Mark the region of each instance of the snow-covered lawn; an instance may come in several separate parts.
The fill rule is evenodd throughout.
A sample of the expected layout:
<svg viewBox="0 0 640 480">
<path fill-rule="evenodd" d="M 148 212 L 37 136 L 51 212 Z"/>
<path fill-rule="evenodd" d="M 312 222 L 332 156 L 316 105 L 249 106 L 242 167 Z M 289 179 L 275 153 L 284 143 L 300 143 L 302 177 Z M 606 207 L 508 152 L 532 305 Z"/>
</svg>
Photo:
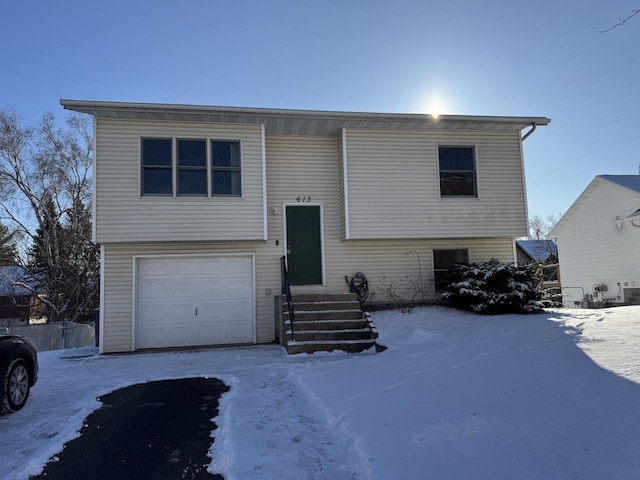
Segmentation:
<svg viewBox="0 0 640 480">
<path fill-rule="evenodd" d="M 384 353 L 287 355 L 277 346 L 162 353 L 99 356 L 92 348 L 41 353 L 40 379 L 23 411 L 0 418 L 0 479 L 25 479 L 39 472 L 48 458 L 59 452 L 65 442 L 77 435 L 85 417 L 100 405 L 95 397 L 130 384 L 162 379 L 196 376 L 216 376 L 233 388 L 222 399 L 210 470 L 224 475 L 227 480 L 270 479 L 554 479 L 640 479 L 640 306 L 600 310 L 562 310 L 536 315 L 483 317 L 436 307 L 416 309 L 412 314 L 380 312 L 373 315 L 382 343 L 390 347 Z"/>
</svg>

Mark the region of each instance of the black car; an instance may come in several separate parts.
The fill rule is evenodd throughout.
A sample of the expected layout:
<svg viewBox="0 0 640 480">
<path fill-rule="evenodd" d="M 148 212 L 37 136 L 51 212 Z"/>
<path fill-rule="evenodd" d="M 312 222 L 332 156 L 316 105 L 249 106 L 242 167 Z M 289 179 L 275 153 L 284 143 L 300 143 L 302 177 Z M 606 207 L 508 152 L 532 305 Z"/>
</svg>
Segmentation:
<svg viewBox="0 0 640 480">
<path fill-rule="evenodd" d="M 37 352 L 33 344 L 28 338 L 17 335 L 0 335 L 0 383 L 0 414 L 15 412 L 23 407 L 27 400 L 30 389 L 37 382 L 38 369 Z"/>
</svg>

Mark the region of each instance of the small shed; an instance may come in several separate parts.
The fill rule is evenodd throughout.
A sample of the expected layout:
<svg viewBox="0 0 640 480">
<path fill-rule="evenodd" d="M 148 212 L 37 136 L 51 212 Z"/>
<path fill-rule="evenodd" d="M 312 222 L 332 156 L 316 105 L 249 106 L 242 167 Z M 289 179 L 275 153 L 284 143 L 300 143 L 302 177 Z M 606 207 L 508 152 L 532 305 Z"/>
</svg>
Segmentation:
<svg viewBox="0 0 640 480">
<path fill-rule="evenodd" d="M 31 309 L 38 300 L 38 298 L 28 286 L 30 282 L 28 274 L 22 267 L 16 266 L 4 266 L 0 268 L 0 325 L 7 326 L 13 321 L 17 322 L 28 321 L 31 315 Z"/>
<path fill-rule="evenodd" d="M 518 264 L 523 265 L 534 263 L 542 263 L 546 264 L 558 262 L 558 250 L 556 244 L 553 240 L 543 239 L 545 240 L 517 240 L 516 242 L 517 260 Z"/>
</svg>

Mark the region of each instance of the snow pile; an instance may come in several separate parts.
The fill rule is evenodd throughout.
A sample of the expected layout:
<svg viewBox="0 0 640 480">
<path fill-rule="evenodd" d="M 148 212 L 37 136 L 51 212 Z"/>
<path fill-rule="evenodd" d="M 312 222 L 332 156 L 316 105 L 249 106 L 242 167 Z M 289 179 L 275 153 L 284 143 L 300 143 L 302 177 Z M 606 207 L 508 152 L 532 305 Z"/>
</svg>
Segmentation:
<svg viewBox="0 0 640 480">
<path fill-rule="evenodd" d="M 543 314 L 479 317 L 464 312 L 440 308 L 419 308 L 411 314 L 380 312 L 372 314 L 386 352 L 354 355 L 341 353 L 288 356 L 277 346 L 113 356 L 98 356 L 93 348 L 42 353 L 40 380 L 23 412 L 0 418 L 0 479 L 23 479 L 40 472 L 47 459 L 61 450 L 64 443 L 75 436 L 87 414 L 100 405 L 94 398 L 120 387 L 145 381 L 196 376 L 216 376 L 232 388 L 221 400 L 210 471 L 224 474 L 226 479 L 456 479 L 623 479 L 640 478 L 640 306 L 593 311 L 561 310 Z"/>
</svg>

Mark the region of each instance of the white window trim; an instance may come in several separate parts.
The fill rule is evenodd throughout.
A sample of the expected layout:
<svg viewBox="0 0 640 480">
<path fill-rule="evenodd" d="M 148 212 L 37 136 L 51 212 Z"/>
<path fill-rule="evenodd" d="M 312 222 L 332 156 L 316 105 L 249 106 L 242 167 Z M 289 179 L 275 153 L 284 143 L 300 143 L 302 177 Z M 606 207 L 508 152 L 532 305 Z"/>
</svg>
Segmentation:
<svg viewBox="0 0 640 480">
<path fill-rule="evenodd" d="M 176 198 L 176 184 L 175 145 L 175 138 L 170 136 L 140 135 L 138 138 L 138 193 L 139 198 Z M 143 177 L 142 173 L 144 169 L 143 160 L 143 140 L 147 139 L 168 140 L 172 141 L 172 163 L 171 167 L 172 169 L 172 194 L 143 194 L 143 184 L 142 186 Z"/>
<path fill-rule="evenodd" d="M 188 137 L 182 136 L 180 137 L 174 137 L 174 153 L 173 162 L 175 165 L 174 172 L 174 182 L 173 186 L 174 192 L 174 197 L 196 198 L 206 198 L 210 197 L 209 193 L 211 190 L 209 187 L 210 164 L 209 157 L 209 140 L 205 137 Z M 178 190 L 179 186 L 179 171 L 180 167 L 178 163 L 178 142 L 182 140 L 191 141 L 201 141 L 205 142 L 205 173 L 207 176 L 207 193 L 204 195 L 184 194 L 180 195 Z"/>
<path fill-rule="evenodd" d="M 243 139 L 218 137 L 216 136 L 207 138 L 210 149 L 212 142 L 239 142 L 240 158 L 240 168 L 239 166 L 241 185 L 240 183 L 241 195 L 213 195 L 213 189 L 212 178 L 210 178 L 211 186 L 208 197 L 213 198 L 243 199 L 245 190 L 244 185 L 245 178 L 244 171 L 244 157 L 243 152 L 244 148 Z M 207 160 L 211 171 L 209 176 L 212 177 L 213 169 L 213 165 L 212 150 Z"/>
<path fill-rule="evenodd" d="M 202 199 L 215 199 L 218 201 L 232 201 L 246 198 L 245 197 L 244 146 L 244 142 L 242 138 L 232 137 L 188 136 L 190 135 L 175 136 L 167 135 L 140 135 L 138 138 L 138 198 L 153 198 L 157 199 L 162 198 L 178 198 L 183 199 L 188 198 L 193 200 Z M 142 157 L 142 141 L 146 139 L 160 139 L 171 140 L 172 144 L 172 194 L 143 194 L 142 175 L 143 170 Z M 178 183 L 177 146 L 178 140 L 201 140 L 206 142 L 207 182 L 207 195 L 178 195 Z M 240 165 L 241 195 L 213 195 L 212 175 L 213 169 L 213 164 L 211 147 L 211 143 L 216 141 L 231 142 L 238 142 L 240 151 Z M 266 175 L 265 160 L 263 160 L 263 177 L 264 191 L 263 198 L 266 198 Z M 266 223 L 266 207 L 264 216 Z M 265 241 L 266 239 L 266 226 L 265 228 Z M 266 200 L 262 203 L 266 204 Z"/>
<path fill-rule="evenodd" d="M 474 144 L 457 144 L 445 143 L 436 145 L 436 152 L 438 179 L 438 191 L 439 199 L 447 201 L 453 199 L 458 201 L 463 200 L 476 200 L 480 198 L 478 176 L 477 146 Z M 471 148 L 473 153 L 474 173 L 474 185 L 475 195 L 442 195 L 441 187 L 439 150 L 442 148 Z"/>
<path fill-rule="evenodd" d="M 458 250 L 462 250 L 466 251 L 467 255 L 467 264 L 471 264 L 470 248 L 466 247 L 457 247 L 453 246 L 451 247 L 440 247 L 431 249 L 431 261 L 434 284 L 434 292 L 439 292 L 436 288 L 435 281 L 435 275 L 436 271 L 435 262 L 435 251 Z M 438 271 L 442 271 L 439 268 Z"/>
</svg>

